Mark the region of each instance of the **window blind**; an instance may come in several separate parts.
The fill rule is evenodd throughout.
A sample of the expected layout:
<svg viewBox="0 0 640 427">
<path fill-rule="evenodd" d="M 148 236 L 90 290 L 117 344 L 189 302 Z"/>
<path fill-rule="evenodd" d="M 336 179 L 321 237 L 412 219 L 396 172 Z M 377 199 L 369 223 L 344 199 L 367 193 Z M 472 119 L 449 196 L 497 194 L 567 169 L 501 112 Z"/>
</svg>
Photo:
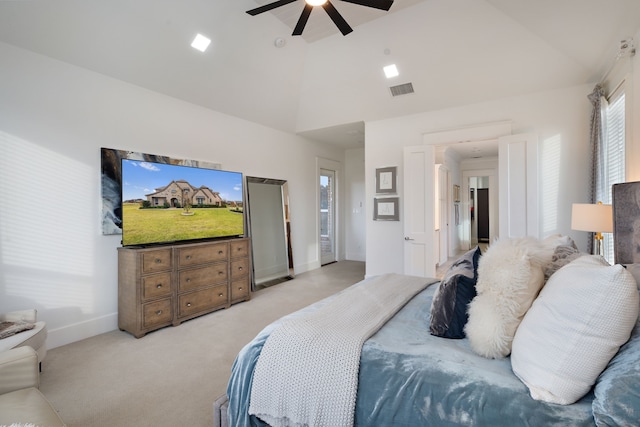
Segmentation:
<svg viewBox="0 0 640 427">
<path fill-rule="evenodd" d="M 601 164 L 599 165 L 604 173 L 599 175 L 606 181 L 597 187 L 602 190 L 598 191 L 597 199 L 605 204 L 612 204 L 612 184 L 625 182 L 625 98 L 624 87 L 620 86 L 609 99 L 607 104 L 604 109 L 603 120 L 603 156 Z M 613 263 L 614 259 L 613 233 L 604 233 L 603 237 L 604 255 L 609 263 Z"/>
</svg>

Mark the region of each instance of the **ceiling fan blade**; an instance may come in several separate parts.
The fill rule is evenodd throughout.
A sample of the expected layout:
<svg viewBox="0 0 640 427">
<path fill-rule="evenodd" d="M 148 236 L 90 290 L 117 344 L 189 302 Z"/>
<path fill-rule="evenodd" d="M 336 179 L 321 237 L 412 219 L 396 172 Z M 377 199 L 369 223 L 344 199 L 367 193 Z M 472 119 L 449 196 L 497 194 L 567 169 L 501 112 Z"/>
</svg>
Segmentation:
<svg viewBox="0 0 640 427">
<path fill-rule="evenodd" d="M 345 2 L 370 7 L 387 11 L 389 10 L 393 3 L 393 0 L 342 0 Z"/>
<path fill-rule="evenodd" d="M 281 6 L 298 1 L 296 0 L 280 0 L 258 7 L 259 8 L 252 9 L 246 12 L 250 15 L 254 16 L 261 13 L 266 12 Z"/>
<path fill-rule="evenodd" d="M 301 35 L 308 20 L 311 12 L 313 10 L 313 6 L 310 5 L 305 3 L 305 6 L 301 14 L 296 26 L 293 31 L 292 35 Z"/>
<path fill-rule="evenodd" d="M 353 30 L 346 21 L 337 10 L 331 3 L 332 2 L 328 1 L 322 6 L 338 28 L 342 33 L 344 35 L 346 35 L 353 31 Z"/>
</svg>

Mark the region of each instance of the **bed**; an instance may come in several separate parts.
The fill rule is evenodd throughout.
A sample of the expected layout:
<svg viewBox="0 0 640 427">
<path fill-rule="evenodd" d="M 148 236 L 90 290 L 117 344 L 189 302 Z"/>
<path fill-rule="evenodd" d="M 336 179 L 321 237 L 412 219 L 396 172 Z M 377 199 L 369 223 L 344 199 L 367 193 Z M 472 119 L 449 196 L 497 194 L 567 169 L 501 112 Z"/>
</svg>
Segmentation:
<svg viewBox="0 0 640 427">
<path fill-rule="evenodd" d="M 214 424 L 221 426 L 353 425 L 358 426 L 493 426 L 500 425 L 523 426 L 561 426 L 636 425 L 640 417 L 640 327 L 638 323 L 638 287 L 632 277 L 633 291 L 622 300 L 635 293 L 628 318 L 633 320 L 618 343 L 614 343 L 615 350 L 597 373 L 586 393 L 570 404 L 559 404 L 532 397 L 537 389 L 525 373 L 515 374 L 511 356 L 491 358 L 480 356 L 472 347 L 468 338 L 450 339 L 432 335 L 429 319 L 434 299 L 445 285 L 434 279 L 409 278 L 423 282 L 409 298 L 363 342 L 359 355 L 355 399 L 352 416 L 346 424 L 332 424 L 331 418 L 313 418 L 302 421 L 280 410 L 269 418 L 256 416 L 250 405 L 258 361 L 270 336 L 288 322 L 298 322 L 344 300 L 353 300 L 352 291 L 370 286 L 375 281 L 387 281 L 392 288 L 396 280 L 407 280 L 408 276 L 386 275 L 366 279 L 335 295 L 282 318 L 266 327 L 238 355 L 234 363 L 226 395 L 217 400 L 214 409 Z M 313 384 L 304 394 L 293 391 L 329 413 L 336 410 L 333 398 L 316 397 Z M 575 264 L 569 273 L 593 276 L 585 266 L 578 266 L 576 258 L 565 258 L 566 265 Z M 270 397 L 290 388 L 275 384 L 273 389 L 264 389 L 258 394 Z M 622 276 L 628 282 L 627 272 L 617 269 L 611 285 L 620 286 Z M 514 339 L 513 355 L 527 353 L 520 357 L 528 364 L 526 357 L 532 353 L 525 347 L 520 351 Z M 287 369 L 288 362 L 270 369 L 276 372 Z M 276 397 L 275 407 L 281 409 L 282 402 Z"/>
</svg>

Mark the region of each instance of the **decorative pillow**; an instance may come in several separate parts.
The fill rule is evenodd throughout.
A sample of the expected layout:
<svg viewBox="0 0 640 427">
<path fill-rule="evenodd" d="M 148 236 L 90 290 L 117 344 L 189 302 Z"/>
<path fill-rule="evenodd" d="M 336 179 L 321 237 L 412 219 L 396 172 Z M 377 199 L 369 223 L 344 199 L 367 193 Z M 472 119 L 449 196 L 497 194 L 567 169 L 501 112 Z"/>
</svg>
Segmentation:
<svg viewBox="0 0 640 427">
<path fill-rule="evenodd" d="M 582 255 L 577 248 L 569 245 L 559 245 L 555 247 L 555 249 L 551 261 L 544 266 L 544 271 L 545 283 L 549 278 L 549 277 L 559 269 L 565 265 L 578 258 Z"/>
<path fill-rule="evenodd" d="M 578 249 L 576 244 L 574 240 L 569 236 L 564 235 L 560 234 L 555 234 L 545 238 L 542 242 L 546 245 L 549 245 L 554 248 L 561 245 L 570 246 L 574 248 L 574 249 Z"/>
<path fill-rule="evenodd" d="M 542 267 L 551 260 L 552 246 L 545 245 L 538 239 L 531 237 L 520 238 L 499 240 L 491 245 L 479 261 L 478 276 L 476 287 L 477 295 L 469 305 L 469 320 L 465 327 L 465 331 L 473 351 L 485 358 L 503 358 L 511 352 L 511 343 L 520 322 L 545 282 Z"/>
<path fill-rule="evenodd" d="M 640 289 L 640 263 L 635 263 L 633 264 L 629 264 L 623 265 L 632 275 L 636 281 L 638 289 L 639 291 Z"/>
<path fill-rule="evenodd" d="M 466 253 L 451 265 L 435 292 L 430 312 L 430 334 L 446 338 L 464 338 L 464 327 L 468 319 L 467 306 L 476 295 L 475 287 L 477 279 L 477 271 L 478 261 L 481 255 L 480 247 L 476 247 Z"/>
<path fill-rule="evenodd" d="M 638 424 L 638 408 L 640 408 L 640 319 L 631 334 L 630 340 L 623 346 L 598 378 L 595 387 L 595 397 L 592 403 L 593 414 L 597 425 L 616 426 L 630 426 Z"/>
<path fill-rule="evenodd" d="M 15 322 L 11 321 L 4 321 L 0 323 L 0 339 L 6 338 L 21 332 L 35 328 L 35 324 L 33 323 L 18 321 Z"/>
<path fill-rule="evenodd" d="M 565 266 L 553 274 L 526 315 L 516 333 L 513 343 L 511 362 L 513 371 L 529 389 L 531 395 L 534 399 L 557 404 L 572 404 L 586 394 L 622 344 L 627 341 L 638 317 L 640 299 L 634 278 L 620 265 L 610 266 L 601 256 L 585 255 Z"/>
</svg>

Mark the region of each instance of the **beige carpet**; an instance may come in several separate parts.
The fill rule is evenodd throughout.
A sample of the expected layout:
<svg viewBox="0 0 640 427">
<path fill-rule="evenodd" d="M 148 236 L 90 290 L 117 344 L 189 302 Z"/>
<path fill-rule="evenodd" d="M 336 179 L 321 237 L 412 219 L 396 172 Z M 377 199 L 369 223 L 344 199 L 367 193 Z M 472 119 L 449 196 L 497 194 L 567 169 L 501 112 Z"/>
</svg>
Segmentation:
<svg viewBox="0 0 640 427">
<path fill-rule="evenodd" d="M 50 350 L 43 364 L 40 389 L 58 411 L 69 427 L 117 427 L 121 426 L 190 427 L 213 426 L 213 401 L 225 392 L 232 363 L 238 351 L 265 326 L 280 317 L 341 290 L 363 279 L 365 270 L 363 262 L 343 261 L 298 275 L 295 279 L 255 292 L 251 300 L 186 322 L 177 327 L 168 327 L 151 333 L 140 339 L 118 330 Z"/>
</svg>

